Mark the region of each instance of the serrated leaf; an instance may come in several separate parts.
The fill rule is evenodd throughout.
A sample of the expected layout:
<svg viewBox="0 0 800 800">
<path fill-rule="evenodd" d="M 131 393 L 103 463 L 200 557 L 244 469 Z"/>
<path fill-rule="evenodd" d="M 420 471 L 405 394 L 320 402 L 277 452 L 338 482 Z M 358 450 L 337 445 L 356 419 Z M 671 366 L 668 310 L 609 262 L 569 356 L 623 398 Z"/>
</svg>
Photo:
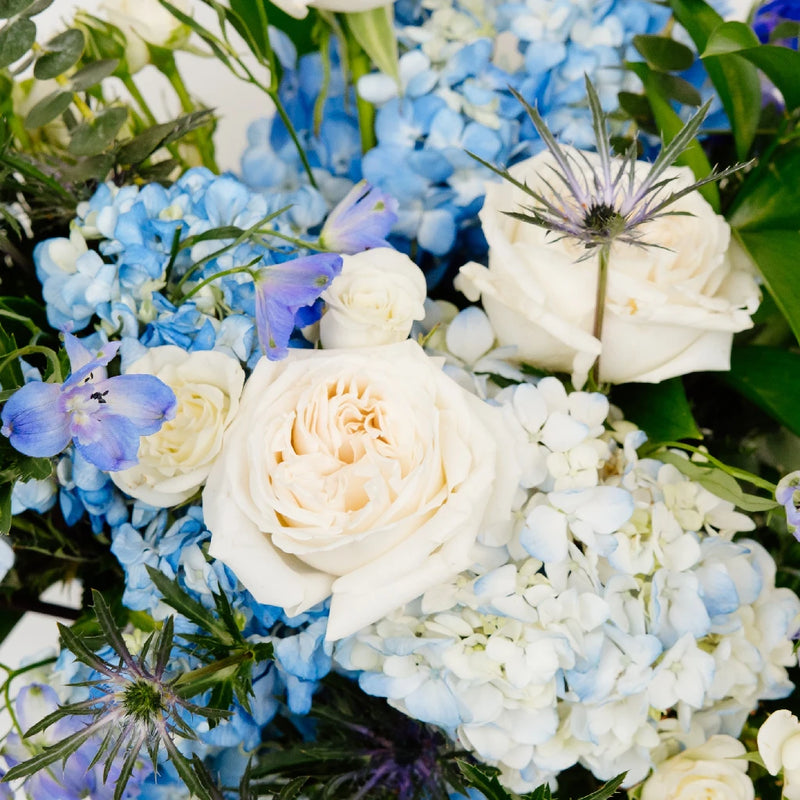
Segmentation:
<svg viewBox="0 0 800 800">
<path fill-rule="evenodd" d="M 17 19 L 0 29 L 0 69 L 9 66 L 27 53 L 35 42 L 36 34 L 36 25 L 29 19 L 23 17 Z"/>
<path fill-rule="evenodd" d="M 614 387 L 613 394 L 613 402 L 623 409 L 626 418 L 635 423 L 647 433 L 649 441 L 654 443 L 690 439 L 703 439 L 702 435 L 694 420 L 681 377 L 676 377 L 657 384 L 630 384 Z"/>
<path fill-rule="evenodd" d="M 25 118 L 24 125 L 25 129 L 35 129 L 43 126 L 62 114 L 72 104 L 72 93 L 59 90 L 57 90 L 44 98 L 33 106 Z"/>
<path fill-rule="evenodd" d="M 164 736 L 163 741 L 169 758 L 183 782 L 190 795 L 195 795 L 198 800 L 214 800 L 206 788 L 198 777 L 190 762 L 180 752 L 172 740 L 169 736 Z"/>
<path fill-rule="evenodd" d="M 276 800 L 295 800 L 301 793 L 302 789 L 309 779 L 304 776 L 291 779 L 282 789 L 275 799 Z"/>
<path fill-rule="evenodd" d="M 779 348 L 759 346 L 733 348 L 731 356 L 731 372 L 720 375 L 726 382 L 795 434 L 800 436 L 800 406 L 797 401 L 800 396 L 800 354 Z"/>
<path fill-rule="evenodd" d="M 706 47 L 700 56 L 705 59 L 713 56 L 736 55 L 746 59 L 765 73 L 770 80 L 782 93 L 788 110 L 792 111 L 800 106 L 800 82 L 796 79 L 800 71 L 800 52 L 788 48 L 775 45 L 762 45 L 751 28 L 744 23 L 732 21 L 719 26 L 710 34 Z"/>
<path fill-rule="evenodd" d="M 0 0 L 0 19 L 6 19 L 14 16 L 24 11 L 32 4 L 33 0 Z"/>
<path fill-rule="evenodd" d="M 607 800 L 614 795 L 623 782 L 628 772 L 624 772 L 605 783 L 601 788 L 582 798 L 579 800 Z"/>
<path fill-rule="evenodd" d="M 478 789 L 484 796 L 486 800 L 512 800 L 511 796 L 502 786 L 496 777 L 497 771 L 484 767 L 481 768 L 460 760 L 457 763 L 459 769 L 470 787 Z"/>
<path fill-rule="evenodd" d="M 119 64 L 119 59 L 102 59 L 91 63 L 77 71 L 70 76 L 70 83 L 73 91 L 83 91 L 99 83 L 104 79 L 113 73 Z"/>
<path fill-rule="evenodd" d="M 347 13 L 345 20 L 348 28 L 360 46 L 380 71 L 392 78 L 400 86 L 399 61 L 397 39 L 394 29 L 393 16 L 393 4 L 388 4 L 365 11 Z"/>
<path fill-rule="evenodd" d="M 673 71 L 684 71 L 693 65 L 695 56 L 692 50 L 688 47 L 667 36 L 640 34 L 633 37 L 633 45 L 652 67 L 666 72 Z"/>
<path fill-rule="evenodd" d="M 69 29 L 50 40 L 45 46 L 45 52 L 37 58 L 34 68 L 34 76 L 40 80 L 45 80 L 55 78 L 62 74 L 71 67 L 80 59 L 85 43 L 83 33 L 77 29 Z"/>
<path fill-rule="evenodd" d="M 112 144 L 117 134 L 127 120 L 128 110 L 123 107 L 111 107 L 97 115 L 94 120 L 82 122 L 72 133 L 72 137 L 68 149 L 73 155 L 84 156 L 96 156 Z"/>
</svg>

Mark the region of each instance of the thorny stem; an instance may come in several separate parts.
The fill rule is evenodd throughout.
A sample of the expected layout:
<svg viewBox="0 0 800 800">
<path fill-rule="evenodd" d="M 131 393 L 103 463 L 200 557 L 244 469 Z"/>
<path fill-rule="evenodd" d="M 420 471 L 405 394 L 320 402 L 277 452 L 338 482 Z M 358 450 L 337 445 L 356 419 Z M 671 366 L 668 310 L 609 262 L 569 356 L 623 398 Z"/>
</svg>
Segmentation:
<svg viewBox="0 0 800 800">
<path fill-rule="evenodd" d="M 594 337 L 602 344 L 602 333 L 604 317 L 609 264 L 610 244 L 604 244 L 599 247 L 598 258 L 598 274 L 593 331 Z M 598 356 L 592 368 L 591 375 L 595 386 L 600 386 L 600 366 L 601 352 Z"/>
</svg>

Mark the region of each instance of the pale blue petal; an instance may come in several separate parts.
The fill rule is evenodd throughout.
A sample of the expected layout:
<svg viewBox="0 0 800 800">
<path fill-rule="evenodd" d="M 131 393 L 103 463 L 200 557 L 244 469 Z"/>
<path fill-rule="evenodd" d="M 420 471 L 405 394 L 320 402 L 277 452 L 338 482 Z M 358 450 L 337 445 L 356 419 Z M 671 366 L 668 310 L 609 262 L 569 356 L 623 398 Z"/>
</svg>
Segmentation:
<svg viewBox="0 0 800 800">
<path fill-rule="evenodd" d="M 49 457 L 60 453 L 69 443 L 71 437 L 70 428 L 70 415 L 64 411 L 61 402 L 61 385 L 50 383 L 33 382 L 25 385 L 15 392 L 4 405 L 1 417 L 3 425 L 2 433 L 9 438 L 13 447 L 26 455 L 37 457 Z"/>
</svg>

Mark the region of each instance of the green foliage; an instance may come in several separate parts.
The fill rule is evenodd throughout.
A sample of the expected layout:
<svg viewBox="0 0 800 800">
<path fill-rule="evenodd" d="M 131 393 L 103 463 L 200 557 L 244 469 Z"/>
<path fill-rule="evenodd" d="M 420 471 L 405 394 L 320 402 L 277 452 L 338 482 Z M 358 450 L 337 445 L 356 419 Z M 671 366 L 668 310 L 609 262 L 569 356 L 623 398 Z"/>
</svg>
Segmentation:
<svg viewBox="0 0 800 800">
<path fill-rule="evenodd" d="M 44 47 L 44 51 L 37 59 L 34 66 L 34 76 L 41 81 L 58 77 L 71 67 L 75 65 L 80 58 L 85 44 L 83 33 L 76 29 L 69 29 L 50 40 Z"/>
<path fill-rule="evenodd" d="M 686 70 L 694 63 L 694 53 L 689 47 L 666 36 L 656 35 L 640 35 L 633 36 L 633 44 L 639 52 L 647 61 L 652 68 L 665 72 Z"/>
<path fill-rule="evenodd" d="M 77 156 L 95 156 L 100 154 L 113 144 L 117 134 L 124 124 L 128 116 L 128 110 L 124 107 L 111 107 L 100 113 L 92 119 L 84 121 L 73 130 L 71 140 L 68 148 L 70 153 Z"/>
<path fill-rule="evenodd" d="M 346 21 L 347 29 L 379 70 L 394 79 L 400 85 L 398 45 L 394 30 L 393 5 L 385 5 L 366 11 L 347 14 Z"/>
<path fill-rule="evenodd" d="M 28 18 L 19 18 L 0 29 L 0 68 L 7 67 L 24 56 L 35 42 L 36 32 L 36 25 Z"/>
</svg>

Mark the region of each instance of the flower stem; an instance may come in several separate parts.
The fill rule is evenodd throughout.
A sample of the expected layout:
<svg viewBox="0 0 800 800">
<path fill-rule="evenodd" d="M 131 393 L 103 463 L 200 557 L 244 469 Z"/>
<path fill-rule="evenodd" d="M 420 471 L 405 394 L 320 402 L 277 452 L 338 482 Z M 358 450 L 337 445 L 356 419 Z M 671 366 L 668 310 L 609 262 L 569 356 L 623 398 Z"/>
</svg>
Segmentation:
<svg viewBox="0 0 800 800">
<path fill-rule="evenodd" d="M 593 336 L 602 344 L 602 336 L 608 275 L 610 248 L 610 244 L 604 244 L 599 247 L 598 258 L 598 274 L 593 331 Z M 602 354 L 602 350 L 593 365 L 591 373 L 592 381 L 597 388 L 600 384 L 600 361 Z"/>
<path fill-rule="evenodd" d="M 210 283 L 222 277 L 233 274 L 247 272 L 254 278 L 254 272 L 250 266 L 240 266 L 218 272 L 203 280 L 182 296 L 181 302 L 186 301 Z"/>
<path fill-rule="evenodd" d="M 374 122 L 375 114 L 374 106 L 358 94 L 357 85 L 359 78 L 369 73 L 371 66 L 370 60 L 366 53 L 361 49 L 355 41 L 348 37 L 347 43 L 351 78 L 355 94 L 362 153 L 366 153 L 375 146 Z"/>
</svg>

